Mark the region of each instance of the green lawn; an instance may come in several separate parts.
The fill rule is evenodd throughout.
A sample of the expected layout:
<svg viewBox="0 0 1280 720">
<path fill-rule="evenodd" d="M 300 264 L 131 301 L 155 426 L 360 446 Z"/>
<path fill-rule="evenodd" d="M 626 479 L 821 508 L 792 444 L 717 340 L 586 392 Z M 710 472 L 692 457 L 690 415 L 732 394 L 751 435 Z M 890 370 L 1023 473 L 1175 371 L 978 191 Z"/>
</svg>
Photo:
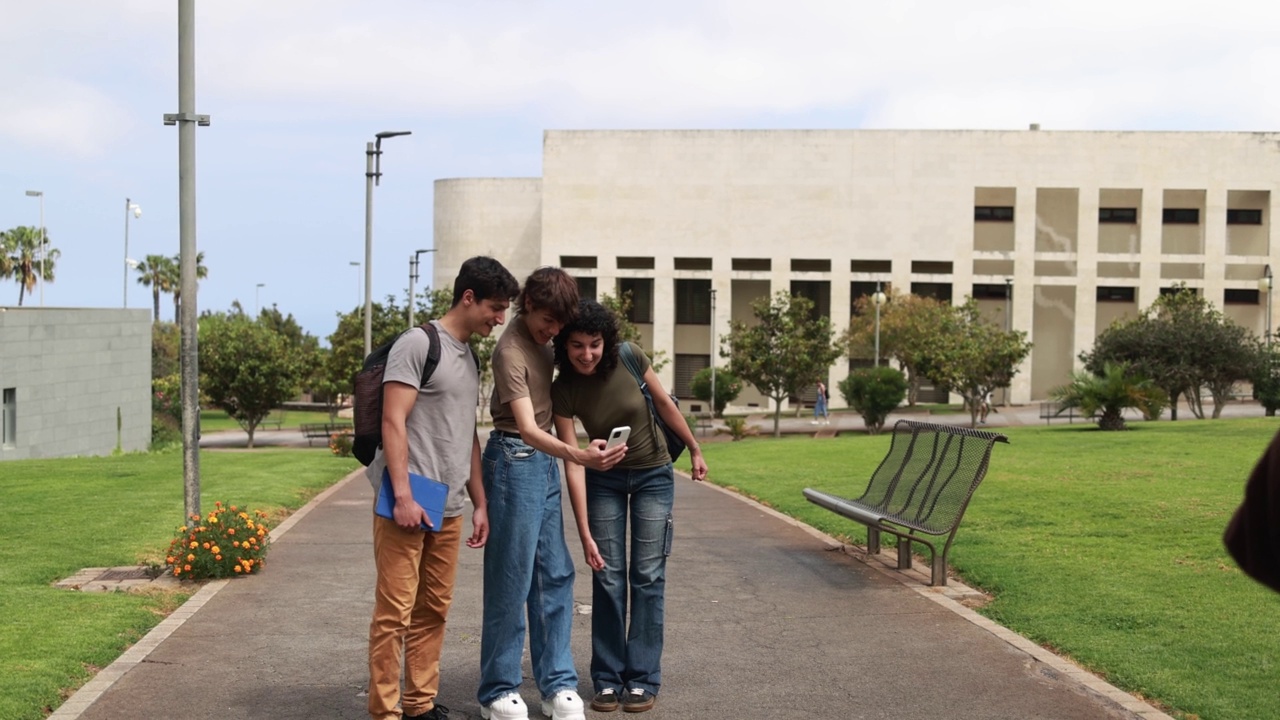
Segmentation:
<svg viewBox="0 0 1280 720">
<path fill-rule="evenodd" d="M 200 416 L 200 425 L 202 433 L 216 432 L 227 430 L 242 430 L 241 426 L 224 411 L 220 410 L 202 410 Z M 330 417 L 328 413 L 323 411 L 299 411 L 289 410 L 284 412 L 284 416 L 281 429 L 298 429 L 303 423 L 323 423 L 330 422 Z M 338 420 L 350 422 L 349 418 Z M 275 429 L 274 425 L 267 429 Z M 258 429 L 264 429 L 261 424 Z"/>
<path fill-rule="evenodd" d="M 88 593 L 53 589 L 50 584 L 85 567 L 129 565 L 145 559 L 160 559 L 183 516 L 182 457 L 180 451 L 107 457 L 3 462 L 4 519 L 0 526 L 0 616 L 4 623 L 0 638 L 0 720 L 37 720 L 59 704 L 62 689 L 79 685 L 153 627 L 183 597 Z M 216 499 L 274 513 L 296 507 L 358 466 L 354 459 L 297 450 L 260 450 L 251 452 L 205 452 L 201 454 L 202 509 L 209 509 Z"/>
<path fill-rule="evenodd" d="M 1251 581 L 1238 570 L 1222 547 L 1221 536 L 1229 516 L 1242 498 L 1244 480 L 1278 426 L 1274 419 L 1135 423 L 1131 432 L 1103 433 L 1088 425 L 1010 428 L 1011 445 L 996 445 L 989 474 L 970 505 L 950 556 L 952 566 L 968 583 L 992 593 L 996 599 L 979 612 L 1097 672 L 1117 686 L 1164 704 L 1175 716 L 1205 720 L 1280 717 L 1280 699 L 1275 674 L 1280 665 L 1280 596 Z M 755 438 L 736 443 L 706 443 L 704 448 L 713 481 L 735 488 L 832 535 L 865 542 L 863 527 L 805 501 L 800 490 L 814 487 L 856 496 L 887 448 L 887 438 L 848 433 L 835 439 Z"/>
</svg>

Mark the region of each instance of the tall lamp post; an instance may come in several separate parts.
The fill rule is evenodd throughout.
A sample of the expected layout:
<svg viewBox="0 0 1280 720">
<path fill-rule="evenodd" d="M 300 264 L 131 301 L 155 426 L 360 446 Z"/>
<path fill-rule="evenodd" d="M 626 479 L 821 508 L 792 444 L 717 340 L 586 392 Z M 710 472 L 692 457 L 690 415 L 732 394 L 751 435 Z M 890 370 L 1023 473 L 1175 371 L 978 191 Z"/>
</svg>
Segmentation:
<svg viewBox="0 0 1280 720">
<path fill-rule="evenodd" d="M 1264 266 L 1263 276 L 1258 283 L 1259 290 L 1266 296 L 1265 302 L 1266 306 L 1266 318 L 1265 337 L 1268 348 L 1272 340 L 1272 319 L 1271 312 L 1272 304 L 1273 274 L 1269 264 Z"/>
<path fill-rule="evenodd" d="M 1006 278 L 1005 311 L 1005 330 L 1007 334 L 1011 331 L 1012 292 L 1011 294 L 1012 278 Z M 1006 386 L 1003 390 L 1003 405 L 1007 407 L 1010 405 L 1009 396 L 1010 392 L 1010 388 Z"/>
<path fill-rule="evenodd" d="M 123 285 L 123 302 L 122 307 L 127 308 L 128 273 L 130 266 L 128 249 L 129 241 L 129 221 L 131 213 L 134 218 L 140 218 L 142 213 L 141 209 L 137 204 L 133 204 L 128 197 L 126 199 L 125 227 L 124 236 L 124 264 L 125 262 Z M 135 263 L 132 267 L 136 267 Z"/>
<path fill-rule="evenodd" d="M 419 258 L 421 254 L 435 252 L 437 249 L 422 249 L 416 250 L 410 259 L 409 291 L 408 324 L 411 329 L 415 323 L 415 284 L 418 278 Z"/>
<path fill-rule="evenodd" d="M 257 283 L 255 289 L 255 319 L 260 315 L 259 294 L 260 289 L 265 286 L 265 283 Z"/>
<path fill-rule="evenodd" d="M 375 142 L 366 143 L 366 189 L 364 283 L 364 353 L 366 357 L 372 350 L 372 227 L 373 205 L 373 188 L 380 183 L 380 146 L 383 139 L 398 136 L 411 134 L 411 131 L 382 131 L 375 134 Z"/>
<path fill-rule="evenodd" d="M 40 214 L 40 230 L 39 234 L 40 266 L 37 279 L 40 288 L 39 301 L 40 307 L 43 307 L 43 294 L 45 267 L 46 246 L 47 240 L 45 236 L 43 209 L 43 199 L 44 195 L 42 191 L 32 190 L 25 191 L 26 196 L 39 198 Z"/>
<path fill-rule="evenodd" d="M 357 268 L 357 307 L 359 307 L 362 299 L 361 280 L 358 269 L 361 264 L 359 261 L 350 261 L 349 265 Z"/>
<path fill-rule="evenodd" d="M 877 280 L 876 292 L 872 295 L 871 300 L 875 310 L 874 367 L 879 367 L 880 353 L 880 323 L 881 307 L 886 301 L 886 296 L 881 289 L 881 283 Z"/>
<path fill-rule="evenodd" d="M 711 371 L 710 379 L 711 417 L 714 418 L 716 414 L 716 364 L 715 360 L 716 356 L 716 319 L 715 315 L 716 307 L 716 290 L 714 287 L 710 289 L 710 341 L 709 360 Z"/>
</svg>

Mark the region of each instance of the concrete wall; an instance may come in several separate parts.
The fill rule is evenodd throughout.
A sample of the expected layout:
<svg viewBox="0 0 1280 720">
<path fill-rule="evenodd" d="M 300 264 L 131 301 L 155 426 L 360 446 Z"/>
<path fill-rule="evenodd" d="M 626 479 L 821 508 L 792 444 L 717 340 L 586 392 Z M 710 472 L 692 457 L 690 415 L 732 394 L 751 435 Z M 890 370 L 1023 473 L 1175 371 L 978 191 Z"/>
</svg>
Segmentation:
<svg viewBox="0 0 1280 720">
<path fill-rule="evenodd" d="M 542 199 L 540 178 L 477 178 L 473 179 L 442 179 L 435 182 L 433 225 L 437 251 L 433 263 L 432 288 L 446 288 L 451 291 L 460 266 L 471 257 L 485 255 L 495 257 L 521 282 L 542 263 L 541 220 Z"/>
<path fill-rule="evenodd" d="M 1111 312 L 1095 307 L 1098 285 L 1134 287 L 1138 309 L 1151 305 L 1162 288 L 1183 280 L 1220 305 L 1224 289 L 1254 288 L 1265 264 L 1278 267 L 1269 218 L 1280 208 L 1275 168 L 1280 157 L 1280 134 L 1009 131 L 867 131 L 547 131 L 544 140 L 544 173 L 539 192 L 533 180 L 442 181 L 437 186 L 438 235 L 438 247 L 490 248 L 505 261 L 524 263 L 536 241 L 537 264 L 559 264 L 564 257 L 589 258 L 595 267 L 570 272 L 598 278 L 600 287 L 613 287 L 617 257 L 652 257 L 655 307 L 654 345 L 670 354 L 706 352 L 700 337 L 682 338 L 671 319 L 676 278 L 709 278 L 717 292 L 716 334 L 723 337 L 743 306 L 734 286 L 741 280 L 764 281 L 772 288 L 788 288 L 794 280 L 825 282 L 831 290 L 831 320 L 838 329 L 847 325 L 850 283 L 879 281 L 902 289 L 925 282 L 947 286 L 958 303 L 978 284 L 1001 284 L 1013 278 L 1012 327 L 1028 332 L 1036 348 L 1015 379 L 1011 400 L 1026 403 L 1068 379 L 1077 352 L 1088 347 Z M 1165 225 L 1162 210 L 1176 207 L 1200 209 L 1198 225 Z M 1227 209 L 1263 209 L 1263 225 L 1226 225 Z M 976 221 L 974 206 L 1014 207 L 1012 221 Z M 1133 223 L 1098 223 L 1099 207 L 1135 208 Z M 1264 306 L 1234 308 L 1253 328 L 1263 325 Z M 770 270 L 732 270 L 735 259 L 769 259 Z M 792 260 L 830 259 L 830 270 L 792 269 Z M 711 269 L 676 270 L 690 258 L 709 258 Z M 516 218 L 540 217 L 540 233 L 517 227 Z M 840 360 L 831 371 L 832 385 L 844 378 L 846 363 Z"/>
<path fill-rule="evenodd" d="M 15 443 L 0 447 L 0 460 L 110 454 L 119 446 L 124 451 L 144 451 L 149 447 L 151 434 L 151 322 L 149 310 L 0 307 L 0 391 L 12 388 L 16 397 Z"/>
</svg>

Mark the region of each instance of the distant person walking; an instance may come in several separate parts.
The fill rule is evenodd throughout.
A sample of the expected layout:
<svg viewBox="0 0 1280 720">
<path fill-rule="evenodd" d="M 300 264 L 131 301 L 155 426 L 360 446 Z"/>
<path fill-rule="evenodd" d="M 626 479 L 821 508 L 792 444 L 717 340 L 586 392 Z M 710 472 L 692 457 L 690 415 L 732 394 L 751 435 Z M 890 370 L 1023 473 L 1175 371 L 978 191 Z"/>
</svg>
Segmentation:
<svg viewBox="0 0 1280 720">
<path fill-rule="evenodd" d="M 814 419 L 811 424 L 829 424 L 829 415 L 828 411 L 829 391 L 824 383 L 820 381 L 817 384 L 817 389 L 816 398 L 814 406 Z"/>
</svg>

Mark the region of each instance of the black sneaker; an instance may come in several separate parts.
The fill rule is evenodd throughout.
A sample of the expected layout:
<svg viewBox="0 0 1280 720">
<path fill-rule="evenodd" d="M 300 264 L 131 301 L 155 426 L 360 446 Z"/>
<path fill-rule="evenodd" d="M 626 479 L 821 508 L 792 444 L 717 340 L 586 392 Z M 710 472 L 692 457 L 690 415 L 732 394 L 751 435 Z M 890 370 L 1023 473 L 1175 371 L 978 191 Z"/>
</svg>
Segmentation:
<svg viewBox="0 0 1280 720">
<path fill-rule="evenodd" d="M 403 715 L 403 720 L 447 720 L 450 710 L 446 707 L 436 703 L 432 709 L 424 713 L 416 715 Z"/>
<path fill-rule="evenodd" d="M 613 688 L 608 688 L 596 693 L 591 703 L 591 709 L 598 712 L 612 712 L 617 710 L 619 706 L 619 699 L 617 690 Z"/>
<path fill-rule="evenodd" d="M 622 702 L 622 707 L 625 712 L 644 712 L 653 708 L 656 702 L 656 696 L 650 691 L 639 688 L 632 688 L 623 695 Z"/>
</svg>

